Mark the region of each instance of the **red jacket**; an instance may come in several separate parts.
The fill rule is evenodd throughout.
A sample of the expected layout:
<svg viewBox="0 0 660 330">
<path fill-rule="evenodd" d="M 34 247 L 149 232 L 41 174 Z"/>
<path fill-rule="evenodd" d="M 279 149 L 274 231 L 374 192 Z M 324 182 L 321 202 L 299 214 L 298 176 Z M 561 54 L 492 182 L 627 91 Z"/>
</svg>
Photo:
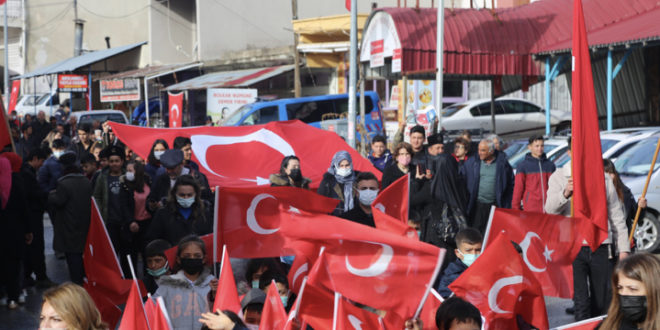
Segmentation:
<svg viewBox="0 0 660 330">
<path fill-rule="evenodd" d="M 544 153 L 540 159 L 534 158 L 529 152 L 518 166 L 516 170 L 515 182 L 512 203 L 512 209 L 516 209 L 534 212 L 538 212 L 543 213 L 545 201 L 547 194 L 549 177 L 554 172 L 556 168 L 553 162 L 549 161 Z"/>
</svg>

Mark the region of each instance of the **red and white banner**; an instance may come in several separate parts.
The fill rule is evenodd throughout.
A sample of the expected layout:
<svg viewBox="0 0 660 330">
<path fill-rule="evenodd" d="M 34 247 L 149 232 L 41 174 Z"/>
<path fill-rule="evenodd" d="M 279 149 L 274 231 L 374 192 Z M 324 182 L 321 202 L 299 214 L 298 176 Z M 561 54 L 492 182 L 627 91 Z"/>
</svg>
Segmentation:
<svg viewBox="0 0 660 330">
<path fill-rule="evenodd" d="M 370 43 L 370 67 L 374 68 L 375 67 L 379 67 L 384 65 L 384 39 L 376 40 Z"/>
<path fill-rule="evenodd" d="M 87 92 L 88 88 L 88 76 L 84 75 L 68 74 L 58 74 L 58 92 Z"/>
<path fill-rule="evenodd" d="M 168 92 L 169 116 L 169 128 L 177 128 L 182 127 L 182 119 L 183 99 L 184 93 L 182 92 L 175 94 Z"/>
<path fill-rule="evenodd" d="M 392 73 L 396 73 L 401 72 L 402 54 L 402 50 L 403 49 L 399 48 L 393 50 L 391 68 Z"/>
<path fill-rule="evenodd" d="M 147 128 L 110 122 L 111 127 L 120 140 L 145 160 L 155 139 L 165 139 L 171 146 L 175 137 L 180 136 L 191 138 L 192 143 L 193 159 L 200 167 L 200 171 L 206 175 L 211 186 L 238 187 L 246 187 L 269 184 L 268 175 L 278 172 L 283 158 L 290 155 L 297 155 L 301 161 L 301 169 L 304 176 L 312 180 L 311 187 L 318 187 L 331 162 L 333 155 L 340 150 L 347 150 L 352 157 L 354 170 L 373 172 L 379 179 L 383 176 L 367 159 L 363 157 L 335 133 L 316 128 L 299 121 L 287 121 L 283 122 L 273 122 L 263 125 L 232 127 L 191 127 L 172 129 Z"/>
<path fill-rule="evenodd" d="M 15 110 L 16 103 L 17 103 L 20 90 L 20 88 L 21 80 L 13 80 L 12 82 L 12 86 L 9 103 L 8 108 L 8 113 L 9 113 L 14 110 Z"/>
</svg>

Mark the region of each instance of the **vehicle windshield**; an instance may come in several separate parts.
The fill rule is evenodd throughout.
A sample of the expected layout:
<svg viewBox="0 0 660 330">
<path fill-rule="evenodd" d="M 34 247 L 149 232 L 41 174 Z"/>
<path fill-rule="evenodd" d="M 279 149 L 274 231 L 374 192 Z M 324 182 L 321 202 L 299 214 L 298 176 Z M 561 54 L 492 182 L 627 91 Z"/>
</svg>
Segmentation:
<svg viewBox="0 0 660 330">
<path fill-rule="evenodd" d="M 36 102 L 38 103 L 36 104 L 41 104 L 48 101 L 48 99 L 50 96 L 50 94 L 45 94 L 41 96 L 40 96 Z M 58 104 L 54 104 L 52 105 L 56 105 Z"/>
<path fill-rule="evenodd" d="M 445 117 L 450 117 L 461 109 L 467 106 L 467 104 L 463 103 L 462 104 L 458 104 L 452 105 L 443 109 L 442 112 L 442 116 Z"/>
<path fill-rule="evenodd" d="M 615 162 L 615 167 L 620 174 L 626 176 L 643 176 L 648 174 L 656 147 L 657 139 L 654 137 L 642 141 L 619 156 Z M 660 167 L 660 163 L 656 162 L 654 167 L 654 171 Z"/>
<path fill-rule="evenodd" d="M 570 156 L 568 152 L 564 152 L 561 156 L 555 158 L 553 161 L 557 167 L 559 167 L 563 166 L 570 161 Z M 619 142 L 617 140 L 605 139 L 601 139 L 601 149 L 603 153 L 610 148 L 615 144 Z"/>
<path fill-rule="evenodd" d="M 601 148 L 603 153 L 609 149 L 614 145 L 619 142 L 618 140 L 606 139 L 601 139 Z"/>
<path fill-rule="evenodd" d="M 243 106 L 238 109 L 228 118 L 224 120 L 221 124 L 221 126 L 232 126 L 236 125 L 241 118 L 245 115 L 250 112 L 252 108 L 252 104 L 248 104 Z"/>
<path fill-rule="evenodd" d="M 32 106 L 36 104 L 38 104 L 34 102 L 40 97 L 37 95 L 27 95 L 26 98 L 25 103 L 24 101 L 23 105 L 28 106 Z"/>
<path fill-rule="evenodd" d="M 528 152 L 527 148 L 522 148 L 519 152 L 519 153 L 511 157 L 509 160 L 510 165 L 515 169 L 519 163 L 523 160 Z M 544 153 L 548 153 L 558 147 L 559 147 L 559 144 L 544 143 Z"/>
</svg>

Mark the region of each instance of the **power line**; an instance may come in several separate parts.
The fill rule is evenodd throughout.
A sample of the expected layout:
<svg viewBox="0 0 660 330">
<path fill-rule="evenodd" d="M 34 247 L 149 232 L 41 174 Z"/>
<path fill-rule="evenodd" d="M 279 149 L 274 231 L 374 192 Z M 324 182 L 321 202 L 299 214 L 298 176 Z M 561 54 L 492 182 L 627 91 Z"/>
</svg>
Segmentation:
<svg viewBox="0 0 660 330">
<path fill-rule="evenodd" d="M 142 11 L 150 6 L 151 5 L 146 5 L 143 7 L 133 12 L 126 14 L 122 15 L 112 16 L 100 14 L 89 9 L 80 3 L 78 5 L 83 9 L 89 13 L 96 16 L 107 19 L 120 19 L 132 16 Z"/>
<path fill-rule="evenodd" d="M 251 25 L 266 34 L 275 39 L 282 41 L 277 37 L 271 34 L 266 30 L 260 27 L 259 25 L 255 24 L 246 18 L 244 17 L 239 13 L 222 3 L 217 0 L 214 0 L 215 3 L 223 7 L 227 10 L 234 14 L 242 20 L 250 25 Z"/>
<path fill-rule="evenodd" d="M 72 3 L 70 3 L 64 7 L 64 9 L 57 14 L 51 19 L 45 23 L 39 26 L 35 27 L 31 27 L 27 30 L 31 33 L 29 34 L 33 34 L 32 32 L 39 30 L 46 27 L 53 22 L 62 18 L 68 13 L 72 6 Z M 62 22 L 61 20 L 58 24 L 58 27 Z"/>
</svg>

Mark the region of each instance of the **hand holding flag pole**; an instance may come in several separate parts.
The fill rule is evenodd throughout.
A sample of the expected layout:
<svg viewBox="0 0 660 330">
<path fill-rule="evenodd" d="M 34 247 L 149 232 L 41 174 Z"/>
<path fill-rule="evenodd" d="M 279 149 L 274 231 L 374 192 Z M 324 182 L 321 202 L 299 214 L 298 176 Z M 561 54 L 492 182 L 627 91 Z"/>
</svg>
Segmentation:
<svg viewBox="0 0 660 330">
<path fill-rule="evenodd" d="M 640 198 L 645 198 L 650 180 L 653 173 L 658 154 L 660 147 L 660 138 L 659 138 L 651 164 L 650 169 L 647 176 L 644 188 L 642 194 Z M 633 243 L 634 235 L 641 211 L 641 207 L 638 207 L 636 213 L 629 236 L 629 240 L 631 244 Z"/>
</svg>

